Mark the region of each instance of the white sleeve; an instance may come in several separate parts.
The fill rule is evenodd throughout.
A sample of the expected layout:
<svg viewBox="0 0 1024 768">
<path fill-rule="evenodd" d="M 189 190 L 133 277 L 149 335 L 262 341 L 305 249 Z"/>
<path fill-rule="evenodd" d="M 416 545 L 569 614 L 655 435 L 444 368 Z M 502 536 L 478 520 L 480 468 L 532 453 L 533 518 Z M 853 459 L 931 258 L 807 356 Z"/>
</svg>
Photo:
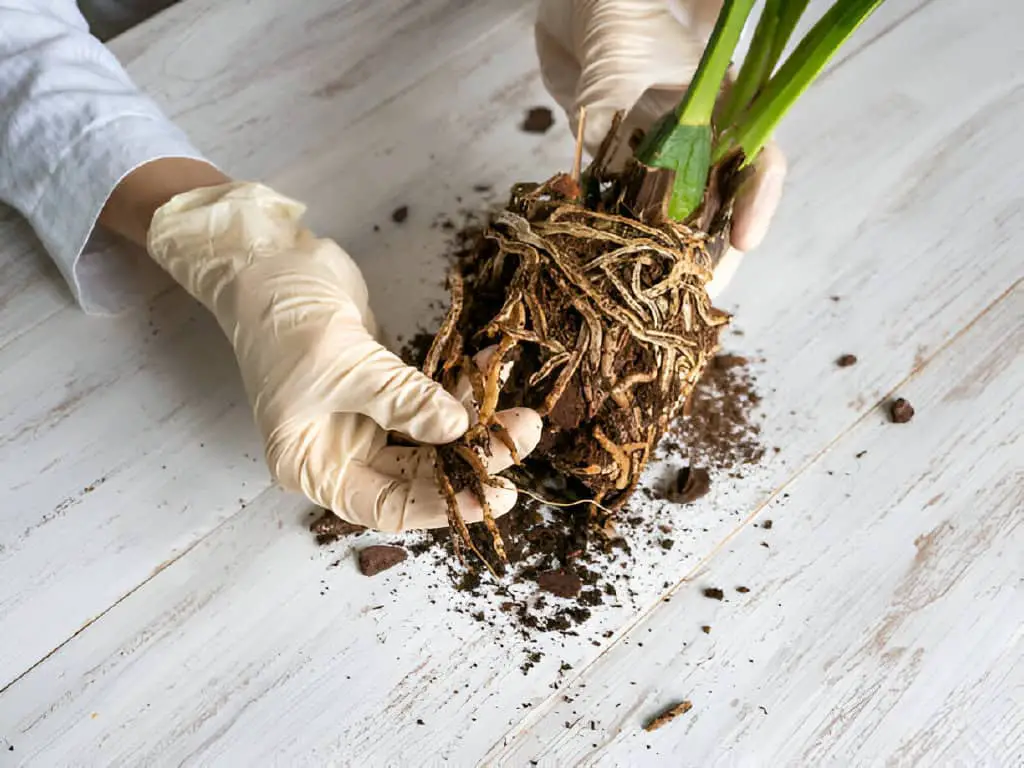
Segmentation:
<svg viewBox="0 0 1024 768">
<path fill-rule="evenodd" d="M 79 305 L 88 313 L 116 312 L 126 302 L 117 285 L 119 271 L 139 269 L 138 256 L 110 255 L 109 240 L 93 232 L 98 217 L 112 190 L 127 173 L 150 160 L 166 157 L 205 158 L 151 100 L 139 92 L 112 53 L 91 33 L 74 0 L 0 0 L 0 200 L 18 210 L 28 221 L 62 273 Z M 123 288 L 130 291 L 139 284 L 128 280 Z M 84 258 L 94 251 L 95 259 Z"/>
</svg>

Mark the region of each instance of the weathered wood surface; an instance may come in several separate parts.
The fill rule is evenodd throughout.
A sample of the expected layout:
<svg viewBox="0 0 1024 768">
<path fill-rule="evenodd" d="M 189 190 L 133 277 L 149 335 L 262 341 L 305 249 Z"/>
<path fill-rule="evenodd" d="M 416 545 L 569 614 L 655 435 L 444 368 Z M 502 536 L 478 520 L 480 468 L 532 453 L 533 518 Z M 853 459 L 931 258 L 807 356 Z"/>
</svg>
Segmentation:
<svg viewBox="0 0 1024 768">
<path fill-rule="evenodd" d="M 1010 151 L 1024 112 L 1020 7 L 995 1 L 933 0 L 884 5 L 779 132 L 791 162 L 789 188 L 767 244 L 749 257 L 724 299 L 745 332 L 731 348 L 756 355 L 766 443 L 781 447 L 756 471 L 685 509 L 658 509 L 686 528 L 671 551 L 648 552 L 637 569 L 633 599 L 599 609 L 579 637 L 552 636 L 539 645 L 546 654 L 527 675 L 519 671 L 524 649 L 502 623 L 490 628 L 448 609 L 458 602 L 442 570 L 418 558 L 371 582 L 357 573 L 345 546 L 318 551 L 306 530 L 308 504 L 271 488 L 227 345 L 199 307 L 173 290 L 147 308 L 114 320 L 84 320 L 15 219 L 0 220 L 0 509 L 0 740 L 0 764 L 528 764 L 878 764 L 1019 764 L 1021 744 L 1021 463 L 1022 165 Z M 515 120 L 525 107 L 548 102 L 535 69 L 529 4 L 490 2 L 310 2 L 289 11 L 276 2 L 187 0 L 112 44 L 133 75 L 231 173 L 259 177 L 309 203 L 309 223 L 347 246 L 364 268 L 378 310 L 394 336 L 437 314 L 430 302 L 441 295 L 443 235 L 430 222 L 482 204 L 473 185 L 542 177 L 572 159 L 563 120 L 544 138 L 521 134 Z M 711 608 L 693 585 L 709 577 L 749 581 L 752 592 Z M 637 724 L 674 697 L 692 697 L 695 710 L 648 737 Z M 910 425 L 884 425 L 876 405 L 897 388 L 920 408 Z M 776 518 L 770 549 L 750 545 L 753 514 Z M 563 717 L 563 689 L 595 716 Z M 846 351 L 861 358 L 853 368 L 835 369 L 833 359 Z M 412 213 L 401 228 L 388 215 L 405 203 Z"/>
</svg>

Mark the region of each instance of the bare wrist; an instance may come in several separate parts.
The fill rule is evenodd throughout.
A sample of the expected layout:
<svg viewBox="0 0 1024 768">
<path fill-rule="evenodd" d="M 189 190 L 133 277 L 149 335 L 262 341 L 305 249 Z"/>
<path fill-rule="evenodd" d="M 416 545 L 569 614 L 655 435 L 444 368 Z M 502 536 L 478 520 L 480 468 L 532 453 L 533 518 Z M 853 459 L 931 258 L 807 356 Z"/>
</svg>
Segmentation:
<svg viewBox="0 0 1024 768">
<path fill-rule="evenodd" d="M 144 164 L 126 175 L 112 192 L 99 217 L 99 225 L 142 247 L 146 247 L 148 231 L 153 215 L 157 209 L 176 195 L 202 187 L 213 186 L 232 181 L 208 162 L 188 158 L 161 158 Z"/>
</svg>

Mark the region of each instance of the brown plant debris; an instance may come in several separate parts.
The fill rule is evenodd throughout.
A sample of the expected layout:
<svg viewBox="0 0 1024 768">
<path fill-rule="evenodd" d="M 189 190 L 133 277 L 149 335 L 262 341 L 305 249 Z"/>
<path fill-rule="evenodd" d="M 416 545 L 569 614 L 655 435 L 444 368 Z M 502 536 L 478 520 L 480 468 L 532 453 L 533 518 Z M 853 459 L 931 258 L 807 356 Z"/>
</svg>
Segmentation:
<svg viewBox="0 0 1024 768">
<path fill-rule="evenodd" d="M 857 363 L 857 357 L 852 354 L 843 354 L 836 360 L 836 364 L 840 367 L 848 367 L 853 365 Z"/>
<path fill-rule="evenodd" d="M 662 727 L 677 717 L 686 713 L 692 709 L 692 703 L 688 700 L 684 700 L 671 706 L 645 724 L 642 728 L 648 732 L 652 732 Z"/>
</svg>

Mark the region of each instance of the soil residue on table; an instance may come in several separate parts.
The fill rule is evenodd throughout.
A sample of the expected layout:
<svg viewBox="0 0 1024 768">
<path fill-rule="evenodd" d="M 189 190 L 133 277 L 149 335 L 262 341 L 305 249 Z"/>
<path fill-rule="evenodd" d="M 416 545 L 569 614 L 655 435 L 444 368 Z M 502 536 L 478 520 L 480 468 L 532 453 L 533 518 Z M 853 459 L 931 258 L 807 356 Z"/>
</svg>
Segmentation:
<svg viewBox="0 0 1024 768">
<path fill-rule="evenodd" d="M 908 423 L 914 416 L 915 412 L 913 407 L 909 401 L 903 398 L 898 398 L 890 404 L 890 417 L 892 422 L 897 423 Z"/>
<path fill-rule="evenodd" d="M 524 132 L 545 134 L 554 124 L 554 117 L 551 109 L 544 107 L 533 107 L 527 111 L 526 115 L 520 127 Z"/>
<path fill-rule="evenodd" d="M 388 543 L 401 544 L 413 559 L 424 560 L 448 575 L 458 595 L 447 602 L 450 609 L 492 626 L 510 624 L 527 644 L 541 633 L 577 634 L 599 605 L 617 606 L 633 598 L 632 575 L 636 560 L 629 541 L 646 548 L 646 558 L 665 556 L 692 528 L 673 529 L 673 516 L 658 513 L 658 504 L 695 504 L 720 477 L 740 477 L 765 454 L 754 413 L 760 401 L 748 358 L 722 353 L 712 360 L 683 412 L 652 457 L 651 467 L 656 469 L 660 462 L 685 463 L 683 471 L 672 471 L 673 490 L 642 487 L 613 518 L 605 535 L 595 535 L 588 522 L 587 505 L 553 507 L 522 494 L 514 510 L 496 520 L 509 559 L 498 583 L 469 552 L 466 568 L 456 558 L 448 528 L 386 536 Z M 464 223 L 452 232 L 446 257 L 451 264 L 475 254 L 486 221 L 464 210 Z M 421 368 L 444 312 L 440 312 L 431 326 L 405 341 L 399 353 L 406 363 Z M 492 563 L 496 561 L 491 537 L 481 523 L 469 525 L 475 544 Z M 313 531 L 323 544 L 334 542 L 339 537 L 323 538 L 334 528 L 318 520 Z M 563 414 L 556 408 L 551 417 L 574 421 L 572 395 L 566 397 Z M 564 498 L 565 487 L 548 492 L 532 489 L 545 498 Z"/>
<path fill-rule="evenodd" d="M 318 545 L 325 545 L 333 543 L 339 539 L 361 533 L 368 530 L 364 527 L 352 524 L 335 515 L 325 513 L 314 521 L 310 526 L 310 530 L 315 536 Z"/>
</svg>

